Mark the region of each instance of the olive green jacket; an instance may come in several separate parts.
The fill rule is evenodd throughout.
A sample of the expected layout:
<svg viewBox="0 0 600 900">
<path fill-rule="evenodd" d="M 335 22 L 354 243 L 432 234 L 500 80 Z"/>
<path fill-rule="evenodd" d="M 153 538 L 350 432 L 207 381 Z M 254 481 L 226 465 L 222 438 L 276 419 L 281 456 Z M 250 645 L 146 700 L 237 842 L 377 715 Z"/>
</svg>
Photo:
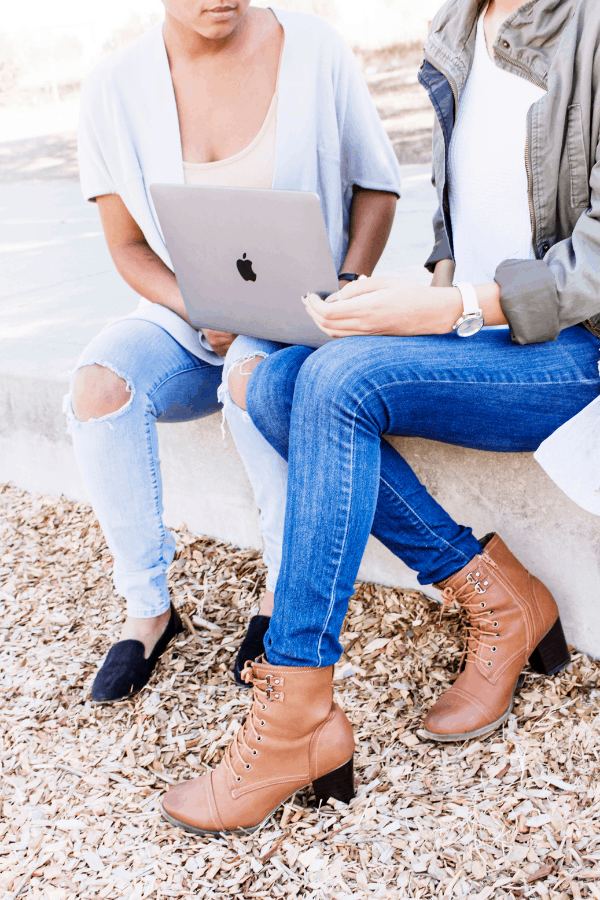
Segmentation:
<svg viewBox="0 0 600 900">
<path fill-rule="evenodd" d="M 564 328 L 583 323 L 600 336 L 600 0 L 528 0 L 502 24 L 494 45 L 495 64 L 544 88 L 547 93 L 529 110 L 525 151 L 535 260 L 503 260 L 494 276 L 501 289 L 501 306 L 510 325 L 513 341 L 523 344 L 554 340 Z M 447 189 L 447 158 L 457 105 L 466 83 L 473 59 L 478 15 L 486 3 L 481 0 L 448 0 L 436 15 L 425 48 L 419 79 L 428 91 L 437 114 L 433 140 L 433 176 L 441 206 L 434 220 L 436 243 L 427 265 L 431 270 L 439 259 L 452 258 L 452 238 Z"/>
</svg>

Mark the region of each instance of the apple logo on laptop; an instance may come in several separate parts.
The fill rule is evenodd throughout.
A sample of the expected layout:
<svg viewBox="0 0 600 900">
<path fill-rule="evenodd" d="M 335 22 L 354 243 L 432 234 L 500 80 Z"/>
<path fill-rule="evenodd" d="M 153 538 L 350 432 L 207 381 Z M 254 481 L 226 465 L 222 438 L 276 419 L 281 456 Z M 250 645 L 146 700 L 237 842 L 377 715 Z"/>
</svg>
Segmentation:
<svg viewBox="0 0 600 900">
<path fill-rule="evenodd" d="M 245 281 L 249 281 L 256 282 L 257 276 L 252 267 L 252 261 L 246 258 L 248 254 L 244 253 L 242 259 L 237 259 L 237 267 L 240 274 Z"/>
</svg>

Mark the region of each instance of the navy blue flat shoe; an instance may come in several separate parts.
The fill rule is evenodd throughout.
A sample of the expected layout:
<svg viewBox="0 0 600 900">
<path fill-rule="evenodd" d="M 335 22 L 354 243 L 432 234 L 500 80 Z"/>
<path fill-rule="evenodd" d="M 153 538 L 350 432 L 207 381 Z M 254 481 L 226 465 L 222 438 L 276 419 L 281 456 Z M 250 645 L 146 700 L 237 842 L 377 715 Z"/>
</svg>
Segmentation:
<svg viewBox="0 0 600 900">
<path fill-rule="evenodd" d="M 253 684 L 246 684 L 241 678 L 241 673 L 247 661 L 254 661 L 264 654 L 265 650 L 264 645 L 264 638 L 269 627 L 271 617 L 262 615 L 257 615 L 251 618 L 248 629 L 237 656 L 234 668 L 234 676 L 237 683 L 240 687 L 247 688 L 251 688 Z"/>
<path fill-rule="evenodd" d="M 160 657 L 166 650 L 171 640 L 184 630 L 181 620 L 175 608 L 171 604 L 171 615 L 166 627 L 149 657 L 145 658 L 145 648 L 141 641 L 129 639 L 121 641 L 111 647 L 94 681 L 91 692 L 91 700 L 97 704 L 109 704 L 130 698 L 146 685 Z"/>
</svg>

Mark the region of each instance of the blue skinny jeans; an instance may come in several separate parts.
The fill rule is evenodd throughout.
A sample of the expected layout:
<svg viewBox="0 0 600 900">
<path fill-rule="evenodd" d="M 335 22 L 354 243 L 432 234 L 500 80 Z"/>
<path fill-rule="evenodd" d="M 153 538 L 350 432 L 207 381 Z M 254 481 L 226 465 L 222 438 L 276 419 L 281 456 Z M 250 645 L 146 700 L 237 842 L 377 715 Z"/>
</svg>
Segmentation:
<svg viewBox="0 0 600 900">
<path fill-rule="evenodd" d="M 424 488 L 402 456 L 381 438 L 387 434 L 416 436 L 472 448 L 506 452 L 534 451 L 552 432 L 591 402 L 598 394 L 598 339 L 578 325 L 563 332 L 555 342 L 521 346 L 512 343 L 508 329 L 486 329 L 474 338 L 461 339 L 453 335 L 413 337 L 357 337 L 334 341 L 316 351 L 292 346 L 268 356 L 251 374 L 246 397 L 247 409 L 258 430 L 289 464 L 282 562 L 275 595 L 275 608 L 266 640 L 267 657 L 273 665 L 328 666 L 339 660 L 342 649 L 338 638 L 370 531 L 417 574 L 422 585 L 443 580 L 465 566 L 482 548 L 470 529 L 455 522 Z"/>
</svg>

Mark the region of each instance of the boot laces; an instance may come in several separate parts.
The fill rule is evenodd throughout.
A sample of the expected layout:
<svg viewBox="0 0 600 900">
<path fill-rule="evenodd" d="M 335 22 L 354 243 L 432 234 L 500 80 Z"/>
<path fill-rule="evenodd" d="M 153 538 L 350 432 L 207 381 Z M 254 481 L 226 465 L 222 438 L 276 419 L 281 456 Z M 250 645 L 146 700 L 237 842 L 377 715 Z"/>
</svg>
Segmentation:
<svg viewBox="0 0 600 900">
<path fill-rule="evenodd" d="M 253 682 L 253 703 L 249 714 L 233 739 L 226 749 L 223 758 L 223 763 L 234 781 L 238 784 L 244 779 L 242 773 L 250 770 L 252 765 L 250 759 L 258 756 L 258 749 L 249 745 L 252 738 L 259 744 L 264 740 L 261 732 L 267 722 L 263 717 L 273 689 L 269 681 L 270 675 L 258 679 L 249 660 L 242 671 L 241 676 L 246 683 Z"/>
<path fill-rule="evenodd" d="M 465 647 L 461 661 L 461 669 L 464 661 L 475 661 L 479 647 L 485 647 L 493 653 L 498 651 L 493 639 L 501 637 L 496 631 L 499 623 L 490 619 L 494 614 L 494 610 L 488 608 L 488 604 L 484 596 L 487 591 L 488 581 L 480 581 L 470 572 L 464 585 L 457 588 L 446 587 L 442 593 L 443 608 L 442 613 L 448 608 L 458 604 L 461 621 L 466 632 Z M 490 659 L 487 664 L 490 669 L 493 664 Z"/>
</svg>

